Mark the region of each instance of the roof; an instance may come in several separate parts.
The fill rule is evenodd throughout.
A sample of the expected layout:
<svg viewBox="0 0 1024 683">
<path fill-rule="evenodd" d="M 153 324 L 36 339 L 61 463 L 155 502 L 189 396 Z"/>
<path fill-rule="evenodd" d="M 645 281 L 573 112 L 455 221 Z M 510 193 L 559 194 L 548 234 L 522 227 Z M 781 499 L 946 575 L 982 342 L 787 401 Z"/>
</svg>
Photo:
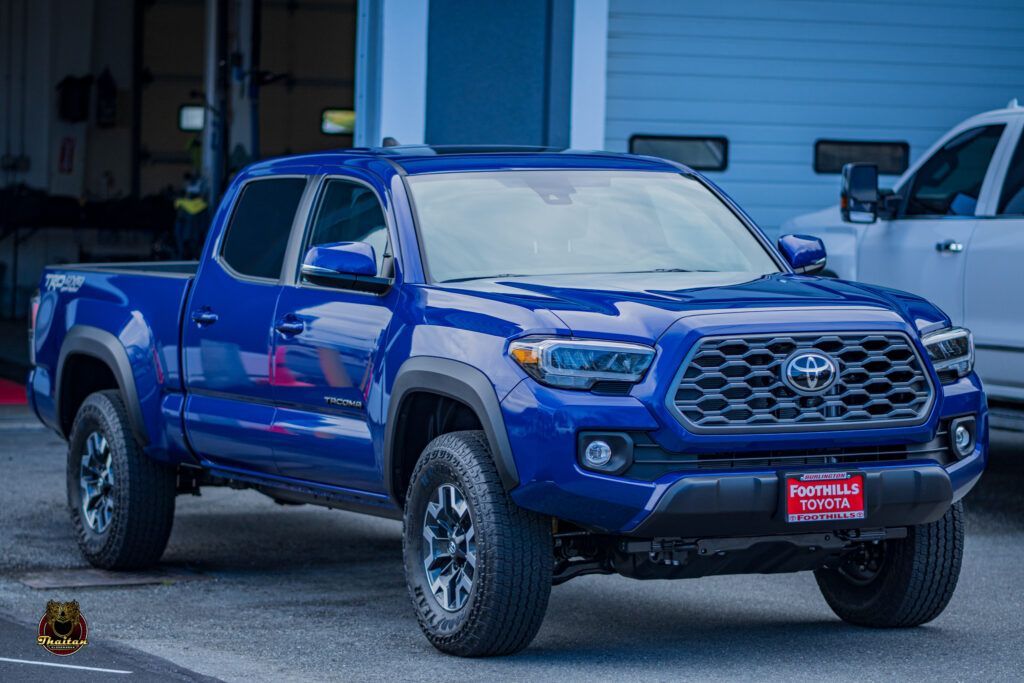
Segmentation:
<svg viewBox="0 0 1024 683">
<path fill-rule="evenodd" d="M 323 165 L 339 165 L 357 159 L 385 159 L 408 174 L 517 169 L 568 169 L 635 170 L 679 172 L 680 166 L 658 158 L 621 153 L 522 146 L 445 145 L 441 146 L 419 145 L 400 145 L 386 147 L 356 148 L 294 156 L 258 162 L 254 168 L 278 166 L 284 162 Z"/>
</svg>

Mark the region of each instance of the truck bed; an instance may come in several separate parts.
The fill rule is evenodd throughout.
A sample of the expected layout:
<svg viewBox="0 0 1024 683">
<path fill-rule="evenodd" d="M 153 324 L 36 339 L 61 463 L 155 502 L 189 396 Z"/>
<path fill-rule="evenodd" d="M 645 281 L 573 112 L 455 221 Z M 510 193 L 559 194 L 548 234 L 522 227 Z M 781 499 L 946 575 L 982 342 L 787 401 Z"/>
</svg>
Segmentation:
<svg viewBox="0 0 1024 683">
<path fill-rule="evenodd" d="M 159 451 L 168 448 L 167 424 L 177 425 L 175 420 L 165 421 L 161 416 L 162 407 L 173 411 L 182 393 L 179 341 L 183 307 L 199 264 L 195 262 L 132 262 L 53 265 L 45 268 L 39 286 L 40 293 L 33 338 L 35 365 L 29 387 L 33 406 L 43 422 L 65 435 L 74 416 L 61 408 L 74 393 L 89 390 L 82 384 L 97 375 L 87 367 L 90 358 L 101 360 L 114 369 L 130 410 L 136 411 L 140 441 Z M 76 376 L 73 365 L 84 369 Z"/>
</svg>

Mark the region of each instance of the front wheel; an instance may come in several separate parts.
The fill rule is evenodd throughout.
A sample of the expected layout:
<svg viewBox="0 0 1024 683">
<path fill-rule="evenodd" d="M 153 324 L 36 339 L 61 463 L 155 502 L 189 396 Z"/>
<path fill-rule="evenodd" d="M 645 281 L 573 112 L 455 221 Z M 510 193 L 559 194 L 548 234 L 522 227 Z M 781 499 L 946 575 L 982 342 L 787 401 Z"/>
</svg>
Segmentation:
<svg viewBox="0 0 1024 683">
<path fill-rule="evenodd" d="M 962 561 L 964 537 L 964 516 L 962 502 L 956 502 L 942 518 L 932 523 L 910 527 L 906 538 L 866 545 L 846 557 L 837 566 L 816 570 L 815 576 L 820 589 L 831 609 L 844 621 L 861 626 L 880 628 L 913 627 L 932 621 L 946 608 L 956 588 Z"/>
<path fill-rule="evenodd" d="M 553 556 L 550 519 L 518 507 L 505 493 L 482 432 L 465 431 L 445 434 L 433 440 L 424 451 L 412 475 L 405 508 L 403 548 L 406 579 L 421 629 L 433 645 L 445 653 L 468 657 L 512 654 L 528 646 L 541 626 L 551 591 Z"/>
</svg>

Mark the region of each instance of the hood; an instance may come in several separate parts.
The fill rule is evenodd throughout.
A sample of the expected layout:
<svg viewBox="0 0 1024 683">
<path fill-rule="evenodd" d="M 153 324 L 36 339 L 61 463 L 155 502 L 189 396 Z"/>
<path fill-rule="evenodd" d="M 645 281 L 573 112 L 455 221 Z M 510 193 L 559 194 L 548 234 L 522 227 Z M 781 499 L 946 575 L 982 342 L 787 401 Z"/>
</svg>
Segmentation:
<svg viewBox="0 0 1024 683">
<path fill-rule="evenodd" d="M 752 278 L 746 273 L 630 273 L 541 276 L 487 279 L 438 286 L 447 292 L 494 300 L 495 304 L 512 305 L 539 313 L 542 309 L 556 316 L 575 335 L 653 342 L 675 321 L 688 313 L 773 308 L 869 307 L 894 312 L 918 330 L 923 331 L 948 324 L 948 319 L 936 308 L 920 297 L 879 287 L 825 278 L 780 274 Z"/>
</svg>

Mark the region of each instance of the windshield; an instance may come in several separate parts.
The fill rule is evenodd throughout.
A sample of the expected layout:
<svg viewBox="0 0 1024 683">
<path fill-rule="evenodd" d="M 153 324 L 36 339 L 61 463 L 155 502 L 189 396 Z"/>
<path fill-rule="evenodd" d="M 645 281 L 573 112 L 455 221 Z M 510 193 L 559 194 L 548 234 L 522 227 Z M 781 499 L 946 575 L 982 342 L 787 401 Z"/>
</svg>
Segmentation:
<svg viewBox="0 0 1024 683">
<path fill-rule="evenodd" d="M 435 283 L 484 278 L 563 274 L 645 272 L 733 272 L 759 275 L 779 272 L 778 266 L 738 217 L 699 181 L 676 173 L 573 170 L 530 170 L 428 174 L 408 177 L 429 273 Z"/>
</svg>

